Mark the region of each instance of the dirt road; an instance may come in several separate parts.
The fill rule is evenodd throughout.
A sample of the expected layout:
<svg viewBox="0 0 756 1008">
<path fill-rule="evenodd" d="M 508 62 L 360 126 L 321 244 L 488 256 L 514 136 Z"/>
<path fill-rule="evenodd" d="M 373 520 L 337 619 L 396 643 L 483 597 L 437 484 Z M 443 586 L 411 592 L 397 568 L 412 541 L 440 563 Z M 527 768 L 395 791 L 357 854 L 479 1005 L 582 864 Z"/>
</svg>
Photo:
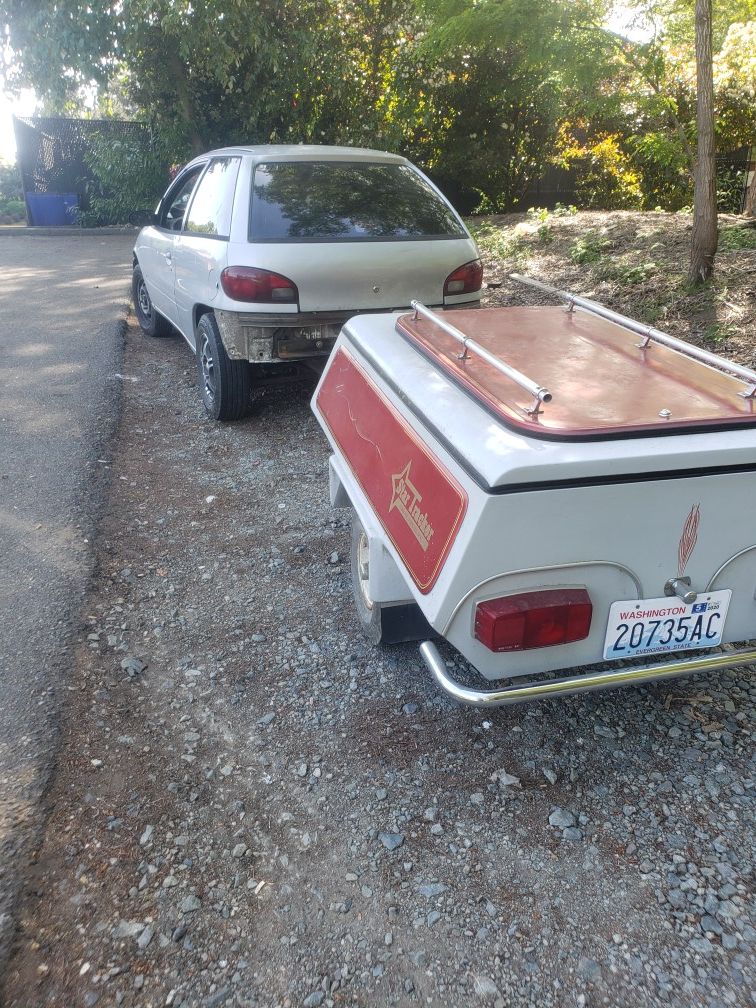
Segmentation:
<svg viewBox="0 0 756 1008">
<path fill-rule="evenodd" d="M 455 707 L 434 688 L 411 645 L 376 652 L 358 634 L 348 588 L 348 513 L 332 511 L 327 501 L 326 446 L 309 411 L 305 387 L 264 400 L 243 425 L 215 426 L 203 418 L 194 386 L 194 362 L 180 341 L 149 341 L 132 328 L 127 338 L 124 403 L 107 509 L 97 546 L 98 578 L 80 630 L 66 729 L 52 800 L 54 810 L 29 893 L 21 940 L 4 995 L 7 1008 L 91 1006 L 317 1006 L 321 1005 L 686 1006 L 747 1005 L 753 984 L 751 945 L 755 936 L 748 898 L 753 851 L 753 673 L 746 671 L 484 713 Z"/>
</svg>

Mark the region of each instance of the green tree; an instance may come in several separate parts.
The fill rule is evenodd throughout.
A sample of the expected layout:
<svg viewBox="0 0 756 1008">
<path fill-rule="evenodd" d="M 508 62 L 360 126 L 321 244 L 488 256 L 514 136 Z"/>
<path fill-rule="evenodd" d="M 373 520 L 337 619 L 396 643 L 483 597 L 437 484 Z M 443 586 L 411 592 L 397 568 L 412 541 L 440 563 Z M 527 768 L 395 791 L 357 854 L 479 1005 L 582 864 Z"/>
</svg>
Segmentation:
<svg viewBox="0 0 756 1008">
<path fill-rule="evenodd" d="M 119 60 L 118 49 L 119 18 L 116 13 L 116 3 L 86 3 L 79 0 L 40 0 L 31 4 L 28 0 L 0 0 L 0 23 L 6 45 L 0 48 L 3 80 L 7 88 L 32 87 L 46 100 L 48 111 L 61 113 L 77 106 L 85 89 L 105 88 Z"/>
<path fill-rule="evenodd" d="M 7 87 L 31 86 L 47 100 L 49 110 L 63 111 L 75 106 L 89 89 L 106 93 L 115 81 L 142 116 L 156 122 L 164 135 L 172 137 L 177 151 L 205 149 L 217 142 L 262 141 L 285 135 L 300 117 L 293 97 L 304 72 L 313 64 L 320 39 L 317 28 L 328 16 L 327 0 L 262 0 L 258 3 L 238 3 L 231 0 L 206 0 L 202 5 L 185 0 L 123 0 L 107 3 L 89 3 L 84 0 L 40 0 L 30 12 L 27 0 L 0 0 L 0 17 L 13 58 L 3 69 Z"/>
<path fill-rule="evenodd" d="M 646 205 L 675 209 L 691 203 L 697 140 L 696 109 L 695 0 L 654 0 L 634 5 L 636 16 L 647 28 L 644 42 L 634 42 L 615 34 L 611 37 L 633 79 L 622 87 L 623 100 L 629 112 L 622 142 L 639 172 Z M 753 76 L 756 72 L 754 41 L 756 34 L 756 0 L 718 0 L 712 11 L 712 34 L 714 78 L 715 142 L 717 152 L 727 152 L 751 143 L 756 129 L 756 106 Z"/>
<path fill-rule="evenodd" d="M 477 190 L 487 208 L 501 211 L 516 206 L 530 183 L 542 174 L 561 120 L 573 109 L 579 95 L 589 94 L 606 75 L 612 54 L 596 24 L 602 9 L 600 4 L 551 0 L 536 4 L 521 0 L 424 0 L 421 7 L 430 24 L 421 49 L 435 67 L 427 101 L 432 114 L 433 132 L 417 145 L 440 181 Z"/>
<path fill-rule="evenodd" d="M 587 202 L 678 207 L 689 202 L 696 135 L 691 0 L 650 0 L 638 9 L 656 25 L 657 33 L 643 43 L 629 41 L 605 30 L 605 0 L 297 0 L 81 0 L 0 0 L 7 61 L 2 71 L 7 87 L 31 86 L 45 99 L 47 111 L 134 116 L 150 123 L 176 163 L 192 152 L 230 143 L 305 142 L 376 146 L 405 153 L 421 163 L 453 198 L 497 210 L 513 208 L 549 163 L 569 163 L 580 172 L 579 186 Z M 752 48 L 753 0 L 718 0 L 714 19 L 717 143 L 732 147 L 753 134 Z"/>
</svg>

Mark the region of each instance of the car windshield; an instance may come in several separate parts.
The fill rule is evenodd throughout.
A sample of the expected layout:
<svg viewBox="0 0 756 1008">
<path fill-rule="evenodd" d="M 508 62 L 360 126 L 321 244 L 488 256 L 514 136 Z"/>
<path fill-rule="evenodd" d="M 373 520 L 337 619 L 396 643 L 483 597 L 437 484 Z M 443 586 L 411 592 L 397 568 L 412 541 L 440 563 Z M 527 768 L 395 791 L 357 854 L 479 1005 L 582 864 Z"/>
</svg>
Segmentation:
<svg viewBox="0 0 756 1008">
<path fill-rule="evenodd" d="M 271 162 L 258 164 L 254 172 L 250 238 L 255 241 L 324 241 L 401 240 L 465 237 L 465 233 L 455 215 L 425 180 L 410 167 L 397 163 L 333 162 Z"/>
</svg>

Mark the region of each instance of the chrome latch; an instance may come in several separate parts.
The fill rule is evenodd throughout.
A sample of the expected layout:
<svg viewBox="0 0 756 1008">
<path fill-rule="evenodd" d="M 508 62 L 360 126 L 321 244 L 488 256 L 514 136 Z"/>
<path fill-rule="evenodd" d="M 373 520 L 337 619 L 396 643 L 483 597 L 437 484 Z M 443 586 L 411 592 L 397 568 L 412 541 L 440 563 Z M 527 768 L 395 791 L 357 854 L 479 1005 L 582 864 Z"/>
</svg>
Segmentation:
<svg viewBox="0 0 756 1008">
<path fill-rule="evenodd" d="M 697 598 L 697 592 L 690 588 L 691 582 L 690 577 L 685 576 L 668 579 L 664 586 L 664 592 L 667 597 L 677 597 L 687 604 L 695 602 Z"/>
</svg>

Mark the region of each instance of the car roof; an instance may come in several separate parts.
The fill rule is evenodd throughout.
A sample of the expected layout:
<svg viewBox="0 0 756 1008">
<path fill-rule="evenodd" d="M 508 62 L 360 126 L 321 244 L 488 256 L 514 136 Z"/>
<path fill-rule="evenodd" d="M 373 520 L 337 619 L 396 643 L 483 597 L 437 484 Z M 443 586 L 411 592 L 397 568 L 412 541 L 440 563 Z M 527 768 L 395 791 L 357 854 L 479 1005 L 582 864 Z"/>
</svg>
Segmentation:
<svg viewBox="0 0 756 1008">
<path fill-rule="evenodd" d="M 409 163 L 403 156 L 384 151 L 344 146 L 310 145 L 242 145 L 215 149 L 197 157 L 194 161 L 201 161 L 208 157 L 239 155 L 251 157 L 256 163 L 273 159 L 292 161 L 298 160 L 311 161 L 366 161 L 402 164 Z"/>
</svg>

